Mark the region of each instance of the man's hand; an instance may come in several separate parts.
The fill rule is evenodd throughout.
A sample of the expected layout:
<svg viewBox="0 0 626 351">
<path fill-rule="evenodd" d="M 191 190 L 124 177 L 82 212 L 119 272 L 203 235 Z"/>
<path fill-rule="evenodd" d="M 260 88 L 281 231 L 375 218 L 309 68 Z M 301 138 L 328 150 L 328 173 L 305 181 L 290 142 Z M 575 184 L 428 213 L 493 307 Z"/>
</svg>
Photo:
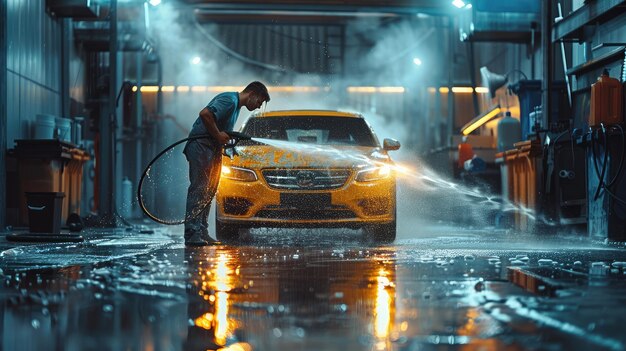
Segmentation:
<svg viewBox="0 0 626 351">
<path fill-rule="evenodd" d="M 229 135 L 226 133 L 222 131 L 220 131 L 217 135 L 217 140 L 220 145 L 224 145 L 228 143 L 229 140 L 231 139 Z"/>
</svg>

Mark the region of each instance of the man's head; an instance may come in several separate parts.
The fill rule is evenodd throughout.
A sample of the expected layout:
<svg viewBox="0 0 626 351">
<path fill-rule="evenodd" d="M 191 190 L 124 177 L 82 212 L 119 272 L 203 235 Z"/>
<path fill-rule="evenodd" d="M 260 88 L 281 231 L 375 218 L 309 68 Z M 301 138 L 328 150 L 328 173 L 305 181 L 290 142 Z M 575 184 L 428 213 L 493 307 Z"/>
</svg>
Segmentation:
<svg viewBox="0 0 626 351">
<path fill-rule="evenodd" d="M 250 111 L 257 109 L 265 102 L 270 102 L 270 97 L 267 88 L 264 84 L 258 81 L 254 81 L 247 85 L 242 92 L 247 96 L 245 103 L 246 108 Z"/>
</svg>

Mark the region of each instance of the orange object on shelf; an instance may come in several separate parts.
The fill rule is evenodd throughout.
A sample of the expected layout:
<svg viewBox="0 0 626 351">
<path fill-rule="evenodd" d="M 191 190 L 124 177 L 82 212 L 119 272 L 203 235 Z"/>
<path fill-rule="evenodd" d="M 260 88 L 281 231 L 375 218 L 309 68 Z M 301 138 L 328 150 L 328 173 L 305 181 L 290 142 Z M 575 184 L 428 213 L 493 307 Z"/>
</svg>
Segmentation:
<svg viewBox="0 0 626 351">
<path fill-rule="evenodd" d="M 592 84 L 591 89 L 591 96 L 589 120 L 589 126 L 599 126 L 601 122 L 606 125 L 617 124 L 623 122 L 623 87 L 619 80 L 614 78 L 609 77 L 607 69 L 603 73 L 599 78 L 596 83 Z"/>
<path fill-rule="evenodd" d="M 502 190 L 504 197 L 517 207 L 514 212 L 514 229 L 521 231 L 531 231 L 535 229 L 535 222 L 531 217 L 536 216 L 539 205 L 539 199 L 538 195 L 541 184 L 541 178 L 543 171 L 542 146 L 538 140 L 533 140 L 529 141 L 522 141 L 514 144 L 514 149 L 495 154 L 504 169 L 502 171 Z"/>
<path fill-rule="evenodd" d="M 465 161 L 466 161 L 473 158 L 474 154 L 473 148 L 471 144 L 465 142 L 458 144 L 458 164 L 457 162 L 458 167 L 462 169 L 464 166 Z"/>
</svg>

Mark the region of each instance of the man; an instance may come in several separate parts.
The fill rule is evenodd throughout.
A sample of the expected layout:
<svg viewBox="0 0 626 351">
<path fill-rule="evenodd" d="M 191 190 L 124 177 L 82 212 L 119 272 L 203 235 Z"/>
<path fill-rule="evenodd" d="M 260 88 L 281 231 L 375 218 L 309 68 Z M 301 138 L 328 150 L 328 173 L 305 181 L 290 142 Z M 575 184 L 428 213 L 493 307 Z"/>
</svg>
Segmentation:
<svg viewBox="0 0 626 351">
<path fill-rule="evenodd" d="M 212 99 L 204 109 L 200 111 L 199 116 L 194 123 L 189 137 L 206 134 L 210 137 L 188 141 L 183 151 L 189 163 L 189 173 L 190 183 L 187 194 L 184 237 L 186 246 L 202 246 L 218 243 L 208 235 L 208 218 L 211 200 L 214 194 L 210 190 L 211 175 L 215 184 L 219 178 L 220 170 L 220 163 L 216 162 L 220 160 L 221 147 L 229 141 L 230 137 L 225 131 L 231 131 L 238 117 L 240 108 L 244 106 L 250 111 L 257 109 L 265 102 L 269 102 L 270 98 L 267 88 L 262 82 L 254 81 L 248 85 L 240 92 L 227 92 L 219 94 Z"/>
</svg>

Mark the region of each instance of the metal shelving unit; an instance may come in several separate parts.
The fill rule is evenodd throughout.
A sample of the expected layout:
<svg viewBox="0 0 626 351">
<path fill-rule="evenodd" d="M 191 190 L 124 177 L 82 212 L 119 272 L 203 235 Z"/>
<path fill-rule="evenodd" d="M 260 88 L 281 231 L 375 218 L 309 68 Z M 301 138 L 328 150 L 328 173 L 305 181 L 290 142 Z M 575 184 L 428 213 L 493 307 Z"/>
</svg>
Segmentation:
<svg viewBox="0 0 626 351">
<path fill-rule="evenodd" d="M 595 1 L 589 1 L 583 6 L 564 18 L 560 21 L 554 24 L 552 32 L 552 42 L 555 43 L 561 41 L 580 41 L 584 34 L 584 27 L 588 25 L 601 24 L 606 22 L 626 12 L 626 0 L 599 0 Z"/>
</svg>

